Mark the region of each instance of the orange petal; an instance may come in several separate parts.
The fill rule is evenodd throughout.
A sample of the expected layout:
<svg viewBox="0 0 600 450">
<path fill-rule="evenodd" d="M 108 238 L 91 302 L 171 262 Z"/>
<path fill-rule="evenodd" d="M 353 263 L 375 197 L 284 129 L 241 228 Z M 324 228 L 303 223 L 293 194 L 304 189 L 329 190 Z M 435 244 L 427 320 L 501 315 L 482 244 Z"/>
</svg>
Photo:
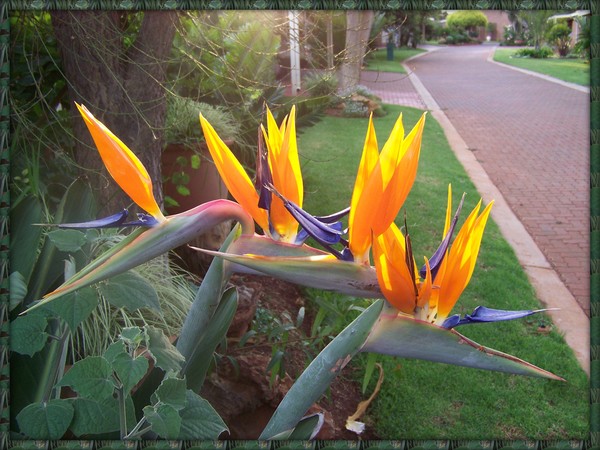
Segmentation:
<svg viewBox="0 0 600 450">
<path fill-rule="evenodd" d="M 388 230 L 373 240 L 373 255 L 378 281 L 382 292 L 386 298 L 394 307 L 403 312 L 409 314 L 413 314 L 416 301 L 415 291 L 412 279 L 409 270 L 406 265 L 405 260 L 404 238 L 398 228 L 393 224 Z"/>
<path fill-rule="evenodd" d="M 380 168 L 375 169 L 379 164 L 379 154 L 376 136 L 371 115 L 369 122 L 366 136 L 352 196 L 349 217 L 349 247 L 357 262 L 361 262 L 368 261 L 368 250 L 370 246 L 371 236 L 371 216 L 374 211 L 375 202 L 371 199 L 367 198 L 365 194 L 365 188 L 372 176 L 381 179 L 381 172 Z M 374 175 L 375 170 L 379 171 Z"/>
<path fill-rule="evenodd" d="M 269 227 L 267 215 L 266 211 L 258 207 L 259 197 L 252 182 L 244 169 L 235 156 L 223 141 L 222 141 L 208 121 L 200 114 L 200 122 L 209 150 L 217 168 L 226 186 L 231 194 L 236 200 L 253 218 L 258 225 L 262 228 L 265 233 L 268 233 Z"/>
<path fill-rule="evenodd" d="M 392 133 L 389 140 L 391 151 L 397 154 L 396 160 L 387 155 L 386 148 L 382 150 L 381 159 L 383 168 L 388 172 L 394 170 L 386 184 L 386 177 L 384 173 L 384 192 L 379 202 L 380 208 L 374 222 L 373 233 L 377 235 L 384 231 L 395 219 L 412 188 L 416 177 L 420 153 L 422 137 L 426 114 L 424 113 L 405 139 L 398 143 L 398 136 Z M 389 168 L 385 166 L 395 164 Z"/>
<path fill-rule="evenodd" d="M 447 317 L 459 297 L 468 284 L 474 271 L 483 233 L 493 202 L 490 202 L 481 214 L 477 216 L 481 203 L 480 201 L 463 225 L 447 256 L 448 260 L 443 279 L 441 280 L 438 307 L 438 318 Z"/>
<path fill-rule="evenodd" d="M 83 118 L 90 132 L 104 164 L 111 176 L 129 197 L 140 207 L 159 221 L 164 221 L 165 219 L 153 195 L 152 182 L 148 173 L 142 163 L 128 147 L 103 124 L 92 115 L 87 108 L 76 103 L 77 107 Z"/>
<path fill-rule="evenodd" d="M 268 118 L 269 135 L 272 131 L 277 134 L 283 132 L 283 139 L 268 137 L 269 147 L 269 160 L 275 188 L 287 199 L 302 207 L 303 199 L 303 183 L 298 154 L 295 124 L 295 105 L 288 116 L 282 124 L 281 130 L 276 130 L 276 125 L 269 111 Z M 270 214 L 271 222 L 284 241 L 290 241 L 295 238 L 298 227 L 298 223 L 287 210 L 279 198 L 273 197 Z"/>
</svg>

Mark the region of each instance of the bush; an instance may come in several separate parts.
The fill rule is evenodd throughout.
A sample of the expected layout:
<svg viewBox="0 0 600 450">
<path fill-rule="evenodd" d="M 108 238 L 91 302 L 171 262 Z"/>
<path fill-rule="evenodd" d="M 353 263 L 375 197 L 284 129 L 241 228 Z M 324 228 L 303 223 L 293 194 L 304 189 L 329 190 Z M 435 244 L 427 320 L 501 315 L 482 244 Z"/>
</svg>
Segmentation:
<svg viewBox="0 0 600 450">
<path fill-rule="evenodd" d="M 554 24 L 547 33 L 546 36 L 547 41 L 555 47 L 558 53 L 562 57 L 566 57 L 570 49 L 571 31 L 570 27 L 565 23 L 557 22 L 559 23 Z"/>
<path fill-rule="evenodd" d="M 458 11 L 447 16 L 447 26 L 452 29 L 469 30 L 473 30 L 479 27 L 485 27 L 488 22 L 487 17 L 481 11 L 473 10 L 467 11 Z"/>
<path fill-rule="evenodd" d="M 530 48 L 526 48 L 518 50 L 514 55 L 516 57 L 521 57 L 534 58 L 538 59 L 547 58 L 553 56 L 554 54 L 553 50 L 548 47 L 542 47 L 538 49 Z"/>
<path fill-rule="evenodd" d="M 329 72 L 318 72 L 312 73 L 304 78 L 303 82 L 305 91 L 312 97 L 323 97 L 330 96 L 336 91 L 338 83 L 335 73 Z"/>
<path fill-rule="evenodd" d="M 165 123 L 165 141 L 168 143 L 181 143 L 204 141 L 204 137 L 199 122 L 199 113 L 201 113 L 221 137 L 235 140 L 239 138 L 240 130 L 240 125 L 234 118 L 231 112 L 220 106 L 215 106 L 193 100 L 188 98 L 176 96 L 168 99 L 167 106 L 167 111 Z"/>
</svg>

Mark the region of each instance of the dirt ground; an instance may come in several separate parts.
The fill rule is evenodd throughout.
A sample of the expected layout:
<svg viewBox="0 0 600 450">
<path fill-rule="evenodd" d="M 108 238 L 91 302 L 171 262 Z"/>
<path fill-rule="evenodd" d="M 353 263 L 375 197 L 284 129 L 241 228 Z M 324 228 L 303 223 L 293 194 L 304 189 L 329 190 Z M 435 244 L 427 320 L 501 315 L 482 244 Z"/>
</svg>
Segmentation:
<svg viewBox="0 0 600 450">
<path fill-rule="evenodd" d="M 238 310 L 228 333 L 227 357 L 221 358 L 216 370 L 209 376 L 201 393 L 221 415 L 230 429 L 230 435 L 222 438 L 252 440 L 257 439 L 281 400 L 308 363 L 308 359 L 300 339 L 309 335 L 312 322 L 311 311 L 307 312 L 300 331 L 292 331 L 285 349 L 284 363 L 285 375 L 271 384 L 267 368 L 272 356 L 272 346 L 258 335 L 253 336 L 243 347 L 239 347 L 240 338 L 248 331 L 257 310 L 267 310 L 275 317 L 281 318 L 286 314 L 295 319 L 299 310 L 305 303 L 301 290 L 294 285 L 268 277 L 237 276 L 232 278 L 232 282 L 237 285 L 240 295 Z M 368 414 L 359 419 L 367 424 L 365 432 L 359 435 L 345 429 L 346 419 L 355 412 L 359 402 L 369 395 L 362 395 L 359 384 L 354 381 L 357 369 L 351 362 L 332 384 L 329 390 L 307 413 L 324 412 L 325 422 L 316 439 L 356 440 L 378 439 L 368 421 Z"/>
</svg>

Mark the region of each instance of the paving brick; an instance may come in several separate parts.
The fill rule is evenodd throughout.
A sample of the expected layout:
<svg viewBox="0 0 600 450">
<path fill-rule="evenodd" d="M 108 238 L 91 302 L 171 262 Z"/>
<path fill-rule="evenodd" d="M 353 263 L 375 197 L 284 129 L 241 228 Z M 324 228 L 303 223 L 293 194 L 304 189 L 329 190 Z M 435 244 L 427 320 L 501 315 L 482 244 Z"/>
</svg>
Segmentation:
<svg viewBox="0 0 600 450">
<path fill-rule="evenodd" d="M 452 123 L 517 216 L 580 305 L 589 314 L 589 101 L 588 94 L 488 62 L 488 57 L 493 48 L 486 45 L 444 48 L 412 60 L 411 68 Z M 423 103 L 415 100 L 416 93 L 409 80 L 401 75 L 370 72 L 364 72 L 360 81 L 390 103 L 426 108 Z"/>
</svg>

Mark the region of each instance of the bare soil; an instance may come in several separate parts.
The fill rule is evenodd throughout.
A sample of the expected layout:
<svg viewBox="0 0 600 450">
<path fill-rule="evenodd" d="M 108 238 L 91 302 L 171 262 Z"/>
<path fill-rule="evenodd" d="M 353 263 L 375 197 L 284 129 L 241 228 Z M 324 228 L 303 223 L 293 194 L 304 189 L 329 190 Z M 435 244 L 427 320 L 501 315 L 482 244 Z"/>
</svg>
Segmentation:
<svg viewBox="0 0 600 450">
<path fill-rule="evenodd" d="M 285 375 L 271 383 L 267 368 L 272 356 L 272 346 L 263 336 L 255 335 L 242 348 L 238 345 L 241 337 L 249 330 L 258 308 L 269 310 L 273 317 L 282 318 L 286 313 L 292 318 L 296 317 L 300 308 L 306 304 L 300 289 L 295 285 L 268 277 L 238 276 L 232 278 L 232 283 L 239 287 L 240 299 L 237 313 L 228 333 L 227 358 L 221 358 L 217 367 L 208 378 L 201 393 L 221 415 L 230 429 L 230 435 L 222 438 L 252 440 L 257 439 L 281 400 L 310 361 L 302 346 L 302 338 L 309 336 L 312 323 L 312 313 L 308 307 L 301 331 L 292 331 L 285 349 Z M 342 440 L 377 439 L 366 417 L 359 419 L 367 423 L 366 431 L 360 436 L 345 429 L 346 419 L 355 412 L 358 404 L 364 398 L 359 385 L 355 381 L 358 369 L 350 363 L 336 379 L 326 394 L 305 413 L 324 412 L 325 423 L 316 438 Z"/>
</svg>

